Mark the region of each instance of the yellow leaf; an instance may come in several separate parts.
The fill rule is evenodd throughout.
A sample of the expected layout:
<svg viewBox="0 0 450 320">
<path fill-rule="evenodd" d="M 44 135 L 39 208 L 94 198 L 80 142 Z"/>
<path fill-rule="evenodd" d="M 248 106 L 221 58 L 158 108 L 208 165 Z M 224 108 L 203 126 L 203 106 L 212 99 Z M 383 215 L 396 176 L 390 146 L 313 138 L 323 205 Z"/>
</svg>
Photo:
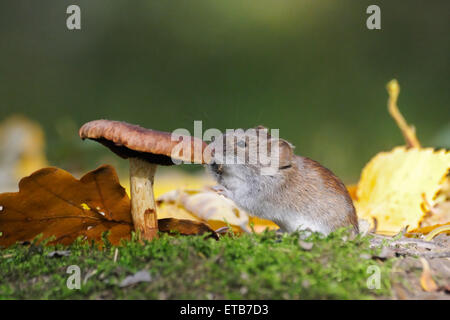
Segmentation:
<svg viewBox="0 0 450 320">
<path fill-rule="evenodd" d="M 427 236 L 423 238 L 425 239 L 423 240 L 430 241 L 436 236 L 441 233 L 443 233 L 450 234 L 450 222 L 449 222 L 445 224 L 440 224 L 418 228 L 411 231 L 410 234 L 406 234 L 408 237 L 408 235 L 412 236 L 415 234 L 422 234 Z"/>
<path fill-rule="evenodd" d="M 206 188 L 197 190 L 181 189 L 172 190 L 160 196 L 157 201 L 159 206 L 158 213 L 159 218 L 166 218 L 170 217 L 184 219 L 188 219 L 207 222 L 214 230 L 225 226 L 230 225 L 234 232 L 246 232 L 250 231 L 250 221 L 255 232 L 261 232 L 267 228 L 272 229 L 278 229 L 277 225 L 269 220 L 259 219 L 255 217 L 249 217 L 248 213 L 238 208 L 233 201 Z"/>
<path fill-rule="evenodd" d="M 347 186 L 346 185 L 347 190 L 353 201 L 357 200 L 356 192 L 357 190 L 357 185 L 353 185 L 355 184 Z"/>
<path fill-rule="evenodd" d="M 411 229 L 418 228 L 425 217 L 426 208 L 425 199 L 430 202 L 434 202 L 445 181 L 450 168 L 450 152 L 444 150 L 436 151 L 431 148 L 414 148 L 398 147 L 389 152 L 381 152 L 370 161 L 363 170 L 356 192 L 355 206 L 357 210 L 358 217 L 372 222 L 374 217 L 378 223 L 378 232 L 395 233 L 407 226 Z"/>
<path fill-rule="evenodd" d="M 47 162 L 45 154 L 45 142 L 44 133 L 39 124 L 19 115 L 14 115 L 4 120 L 0 125 L 0 170 L 2 174 L 0 181 L 0 191 L 6 191 L 13 190 L 17 185 L 18 180 L 22 177 L 28 175 L 41 168 L 47 166 Z"/>
<path fill-rule="evenodd" d="M 177 189 L 168 192 L 158 198 L 158 203 L 163 204 L 174 204 L 185 209 L 199 219 L 209 222 L 212 221 L 221 221 L 223 227 L 227 223 L 248 230 L 248 214 L 241 210 L 230 200 L 214 192 L 207 190 L 185 190 Z"/>
</svg>

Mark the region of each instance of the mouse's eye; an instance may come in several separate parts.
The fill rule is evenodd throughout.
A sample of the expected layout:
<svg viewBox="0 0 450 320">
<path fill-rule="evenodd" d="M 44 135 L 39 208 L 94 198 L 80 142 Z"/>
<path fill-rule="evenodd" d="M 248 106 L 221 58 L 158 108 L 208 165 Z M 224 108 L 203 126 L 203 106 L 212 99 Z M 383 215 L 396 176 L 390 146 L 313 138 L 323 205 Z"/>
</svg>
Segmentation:
<svg viewBox="0 0 450 320">
<path fill-rule="evenodd" d="M 241 140 L 237 142 L 237 146 L 241 148 L 245 148 L 246 146 L 246 142 L 243 140 Z"/>
</svg>

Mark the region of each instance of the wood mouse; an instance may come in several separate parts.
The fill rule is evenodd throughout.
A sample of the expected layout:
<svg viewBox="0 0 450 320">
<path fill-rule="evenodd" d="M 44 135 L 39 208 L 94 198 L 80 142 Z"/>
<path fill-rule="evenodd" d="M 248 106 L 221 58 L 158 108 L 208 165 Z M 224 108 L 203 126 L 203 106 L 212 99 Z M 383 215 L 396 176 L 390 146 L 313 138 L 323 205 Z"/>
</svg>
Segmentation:
<svg viewBox="0 0 450 320">
<path fill-rule="evenodd" d="M 358 222 L 355 209 L 351 198 L 344 184 L 331 171 L 312 159 L 294 154 L 294 146 L 285 140 L 271 137 L 266 128 L 259 126 L 250 130 L 239 129 L 223 134 L 210 143 L 211 161 L 207 167 L 219 185 L 218 188 L 223 195 L 231 199 L 239 206 L 252 215 L 273 221 L 279 226 L 281 231 L 292 232 L 301 229 L 307 229 L 325 234 L 329 233 L 341 227 L 350 227 L 353 232 L 358 233 Z M 263 162 L 260 156 L 263 150 L 275 150 L 277 167 L 270 168 L 268 162 Z M 265 143 L 261 149 L 261 142 Z"/>
</svg>

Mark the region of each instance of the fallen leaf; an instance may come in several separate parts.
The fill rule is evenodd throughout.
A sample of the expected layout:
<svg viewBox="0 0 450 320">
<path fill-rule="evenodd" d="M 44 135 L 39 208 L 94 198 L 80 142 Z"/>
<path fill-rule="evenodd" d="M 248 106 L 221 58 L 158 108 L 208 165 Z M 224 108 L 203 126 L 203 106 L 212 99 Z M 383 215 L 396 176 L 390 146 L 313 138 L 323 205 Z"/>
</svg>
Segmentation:
<svg viewBox="0 0 450 320">
<path fill-rule="evenodd" d="M 447 224 L 436 228 L 435 228 L 425 237 L 423 238 L 427 241 L 432 241 L 434 237 L 436 237 L 438 234 L 446 232 L 446 233 L 450 233 L 450 223 Z"/>
<path fill-rule="evenodd" d="M 423 209 L 425 212 L 424 218 L 421 222 L 421 227 L 431 227 L 435 228 L 442 225 L 446 224 L 450 222 L 450 177 L 444 181 L 441 188 L 433 199 L 428 199 L 425 194 L 422 194 L 423 202 L 424 200 Z"/>
<path fill-rule="evenodd" d="M 431 148 L 414 148 L 398 147 L 390 152 L 382 152 L 375 156 L 363 169 L 356 193 L 357 199 L 354 203 L 359 217 L 372 222 L 374 217 L 378 223 L 378 232 L 385 233 L 395 233 L 408 225 L 413 229 L 418 228 L 423 220 L 427 218 L 424 200 L 422 194 L 428 199 L 435 200 L 444 183 L 450 168 L 450 152 L 443 150 L 437 151 Z"/>
<path fill-rule="evenodd" d="M 47 162 L 45 154 L 45 139 L 43 130 L 39 124 L 21 115 L 12 115 L 0 123 L 0 192 L 9 191 L 15 191 L 20 178 L 31 173 L 40 168 L 47 166 Z"/>
<path fill-rule="evenodd" d="M 130 211 L 130 201 L 124 189 L 120 184 L 114 168 L 108 165 L 104 165 L 88 173 L 78 180 L 69 173 L 61 169 L 53 167 L 39 170 L 29 176 L 22 179 L 19 184 L 19 192 L 0 194 L 0 230 L 3 234 L 0 238 L 0 246 L 10 246 L 17 241 L 30 241 L 42 232 L 44 239 L 54 236 L 56 238 L 49 243 L 71 244 L 77 237 L 82 236 L 89 240 L 101 241 L 103 231 L 110 231 L 109 238 L 111 243 L 118 244 L 122 238 L 129 238 L 133 227 Z"/>
<path fill-rule="evenodd" d="M 123 288 L 126 287 L 139 283 L 144 282 L 149 282 L 152 280 L 151 276 L 149 272 L 145 270 L 140 270 L 142 271 L 139 271 L 133 275 L 128 276 L 124 279 L 123 279 L 119 285 L 119 287 Z"/>
<path fill-rule="evenodd" d="M 219 234 L 225 234 L 230 231 L 230 228 L 228 227 L 222 227 L 220 228 L 215 230 L 216 233 Z"/>
<path fill-rule="evenodd" d="M 178 189 L 170 191 L 162 195 L 158 198 L 159 212 L 159 217 L 170 217 L 186 219 L 205 222 L 214 229 L 219 229 L 229 225 L 235 233 L 249 232 L 251 223 L 255 232 L 259 232 L 263 231 L 267 228 L 272 229 L 278 229 L 277 225 L 271 221 L 254 217 L 250 217 L 247 212 L 240 209 L 232 200 L 214 192 L 210 188 L 206 188 L 193 190 L 189 189 Z"/>
<path fill-rule="evenodd" d="M 397 102 L 400 91 L 400 87 L 396 79 L 392 79 L 387 85 L 387 90 L 389 94 L 388 105 L 388 110 L 404 136 L 406 147 L 398 147 L 389 152 L 382 152 L 376 155 L 364 168 L 355 192 L 354 188 L 349 187 L 359 218 L 364 218 L 370 221 L 377 221 L 377 232 L 390 234 L 395 233 L 408 226 L 416 230 L 421 227 L 448 223 L 450 216 L 450 179 L 448 175 L 450 171 L 450 150 L 437 150 L 430 148 L 422 148 L 416 134 L 414 126 L 408 124 L 398 108 Z"/>
<path fill-rule="evenodd" d="M 428 261 L 424 258 L 421 257 L 419 258 L 422 264 L 423 268 L 423 270 L 420 279 L 420 283 L 423 290 L 427 292 L 433 292 L 438 290 L 438 286 L 437 285 L 434 281 L 432 277 L 430 267 Z"/>
<path fill-rule="evenodd" d="M 353 184 L 353 185 L 346 186 L 347 190 L 349 193 L 349 194 L 353 201 L 356 201 L 357 199 L 356 190 L 357 192 L 357 185 Z"/>
<path fill-rule="evenodd" d="M 249 224 L 252 225 L 252 229 L 257 233 L 259 233 L 265 231 L 266 229 L 271 230 L 278 230 L 279 226 L 272 221 L 265 219 L 259 218 L 255 216 L 249 216 Z"/>
<path fill-rule="evenodd" d="M 166 232 L 164 233 L 174 234 L 178 233 L 182 235 L 201 235 L 205 233 L 210 233 L 213 238 L 217 240 L 219 239 L 217 233 L 206 224 L 201 222 L 190 220 L 184 219 L 168 218 L 163 219 L 158 219 L 158 227 L 160 232 Z"/>
<path fill-rule="evenodd" d="M 413 236 L 416 234 L 421 234 L 426 235 L 425 238 L 427 241 L 431 241 L 434 237 L 441 233 L 445 233 L 450 234 L 450 221 L 449 223 L 443 224 L 439 224 L 431 226 L 417 228 L 413 230 L 406 234 L 406 236 Z"/>
<path fill-rule="evenodd" d="M 72 251 L 66 250 L 55 250 L 57 251 L 53 251 L 47 254 L 47 257 L 52 258 L 59 258 L 65 256 L 70 256 L 71 252 Z"/>
<path fill-rule="evenodd" d="M 228 223 L 241 228 L 246 228 L 248 221 L 248 215 L 240 210 L 231 200 L 208 190 L 199 190 L 177 189 L 168 192 L 160 196 L 158 199 L 158 204 L 171 204 L 181 206 L 201 220 L 209 222 L 214 221 L 216 222 L 210 225 L 214 228 L 218 228 L 224 226 Z"/>
</svg>

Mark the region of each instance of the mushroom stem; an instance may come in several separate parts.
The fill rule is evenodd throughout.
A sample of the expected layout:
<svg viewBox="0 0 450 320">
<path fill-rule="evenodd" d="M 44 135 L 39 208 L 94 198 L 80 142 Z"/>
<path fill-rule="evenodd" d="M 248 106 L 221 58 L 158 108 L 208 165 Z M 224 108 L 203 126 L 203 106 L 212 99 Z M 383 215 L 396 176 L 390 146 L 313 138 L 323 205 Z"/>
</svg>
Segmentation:
<svg viewBox="0 0 450 320">
<path fill-rule="evenodd" d="M 130 158 L 130 183 L 131 205 L 131 210 L 135 231 L 139 231 L 141 239 L 150 240 L 157 236 L 158 226 L 157 221 L 156 208 L 153 191 L 154 177 L 157 165 L 137 158 Z"/>
</svg>

